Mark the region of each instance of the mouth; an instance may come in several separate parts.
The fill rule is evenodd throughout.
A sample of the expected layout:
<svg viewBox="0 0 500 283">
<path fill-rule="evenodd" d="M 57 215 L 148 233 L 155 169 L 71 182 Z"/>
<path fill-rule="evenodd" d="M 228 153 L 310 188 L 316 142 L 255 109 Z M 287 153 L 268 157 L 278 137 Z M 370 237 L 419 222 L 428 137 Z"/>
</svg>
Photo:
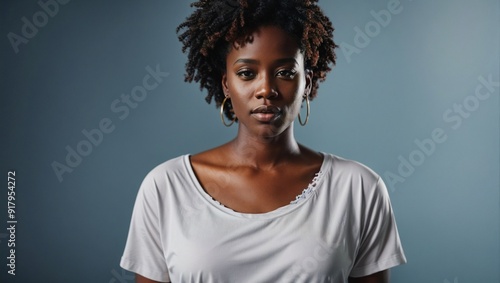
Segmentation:
<svg viewBox="0 0 500 283">
<path fill-rule="evenodd" d="M 260 105 L 252 110 L 250 115 L 260 122 L 267 123 L 268 123 L 276 119 L 280 116 L 282 111 L 279 107 L 270 105 Z"/>
</svg>

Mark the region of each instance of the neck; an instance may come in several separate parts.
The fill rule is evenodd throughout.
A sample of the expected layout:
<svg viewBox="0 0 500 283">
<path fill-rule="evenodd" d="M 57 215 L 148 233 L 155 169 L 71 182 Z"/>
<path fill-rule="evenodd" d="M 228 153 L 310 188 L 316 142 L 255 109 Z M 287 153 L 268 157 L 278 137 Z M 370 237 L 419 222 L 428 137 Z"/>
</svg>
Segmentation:
<svg viewBox="0 0 500 283">
<path fill-rule="evenodd" d="M 239 164 L 242 164 L 256 168 L 271 168 L 276 166 L 283 162 L 289 161 L 291 157 L 296 156 L 300 154 L 300 148 L 293 135 L 293 126 L 291 126 L 279 135 L 272 137 L 251 136 L 239 127 L 237 137 L 230 143 L 234 156 L 239 160 Z"/>
</svg>

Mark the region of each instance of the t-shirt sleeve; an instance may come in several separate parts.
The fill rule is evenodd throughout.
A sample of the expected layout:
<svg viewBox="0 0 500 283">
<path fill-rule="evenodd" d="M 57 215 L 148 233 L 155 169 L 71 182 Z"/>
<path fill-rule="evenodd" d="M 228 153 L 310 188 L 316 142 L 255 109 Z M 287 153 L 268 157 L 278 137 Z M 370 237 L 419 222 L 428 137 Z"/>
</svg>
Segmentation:
<svg viewBox="0 0 500 283">
<path fill-rule="evenodd" d="M 150 279 L 162 282 L 170 282 L 166 263 L 163 251 L 163 244 L 161 240 L 159 209 L 160 207 L 160 198 L 158 192 L 158 186 L 150 173 L 142 183 L 136 199 L 133 211 L 127 240 L 124 252 L 120 262 L 120 266 L 125 269 Z"/>
<path fill-rule="evenodd" d="M 350 274 L 351 277 L 361 277 L 385 270 L 398 265 L 406 263 L 406 259 L 401 244 L 387 189 L 383 181 L 379 177 L 373 188 L 365 192 L 364 202 L 361 213 L 362 220 L 361 227 L 360 244 L 354 264 Z"/>
</svg>

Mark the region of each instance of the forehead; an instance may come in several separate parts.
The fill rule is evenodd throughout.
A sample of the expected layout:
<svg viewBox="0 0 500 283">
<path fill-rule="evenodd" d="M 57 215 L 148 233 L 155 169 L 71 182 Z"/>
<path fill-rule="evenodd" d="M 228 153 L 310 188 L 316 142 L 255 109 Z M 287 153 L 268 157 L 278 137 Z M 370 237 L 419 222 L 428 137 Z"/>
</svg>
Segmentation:
<svg viewBox="0 0 500 283">
<path fill-rule="evenodd" d="M 241 45 L 235 42 L 229 52 L 227 59 L 229 64 L 241 58 L 248 58 L 262 61 L 287 58 L 294 58 L 298 59 L 302 58 L 299 62 L 303 60 L 303 57 L 296 39 L 277 26 L 263 26 L 258 28 L 246 37 L 244 43 Z"/>
</svg>

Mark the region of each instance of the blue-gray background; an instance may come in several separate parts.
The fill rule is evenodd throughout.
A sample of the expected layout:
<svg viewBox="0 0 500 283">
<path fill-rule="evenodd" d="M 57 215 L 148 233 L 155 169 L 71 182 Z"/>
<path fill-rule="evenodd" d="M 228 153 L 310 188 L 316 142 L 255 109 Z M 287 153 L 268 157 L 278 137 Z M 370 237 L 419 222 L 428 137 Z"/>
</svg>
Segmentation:
<svg viewBox="0 0 500 283">
<path fill-rule="evenodd" d="M 1 171 L 5 182 L 1 185 L 0 282 L 133 282 L 131 274 L 121 270 L 118 264 L 125 242 L 133 204 L 138 187 L 146 173 L 156 165 L 178 155 L 198 152 L 225 142 L 234 136 L 236 127 L 229 129 L 222 126 L 214 106 L 206 104 L 197 85 L 183 83 L 185 56 L 176 37 L 175 28 L 192 10 L 186 1 L 85 1 L 71 0 L 43 22 L 42 7 L 35 1 L 2 1 L 0 5 L 1 91 Z M 404 0 L 320 2 L 336 28 L 336 42 L 351 49 L 338 50 L 338 65 L 319 89 L 319 98 L 313 102 L 310 123 L 305 127 L 296 127 L 297 140 L 311 147 L 365 163 L 386 178 L 408 264 L 393 269 L 393 283 L 499 282 L 499 88 L 494 86 L 488 98 L 477 99 L 474 92 L 480 84 L 479 77 L 499 82 L 499 1 Z M 70 173 L 64 173 L 60 183 L 51 165 L 55 161 L 66 165 L 67 146 L 73 148 L 86 139 L 81 131 L 95 129 L 103 118 L 109 118 L 114 127 Z M 170 73 L 125 117 L 110 108 L 112 103 L 141 84 L 148 66 Z M 8 276 L 6 267 L 7 245 L 7 172 L 10 168 L 16 170 L 16 276 Z M 14 48 L 8 37 L 9 32 L 22 37 L 23 17 L 32 23 L 34 15 L 39 26 L 36 34 Z M 414 141 L 429 139 L 436 128 L 446 134 L 446 140 L 424 155 Z M 382 26 L 376 23 L 372 12 L 387 10 L 388 5 L 397 10 Z M 420 164 L 402 175 L 398 171 L 401 161 L 410 159 Z M 356 34 L 356 27 L 369 34 L 364 43 Z M 461 105 L 468 107 L 461 115 L 455 109 Z M 400 177 L 389 183 L 387 176 Z M 484 86 L 479 93 L 489 93 Z"/>
</svg>

